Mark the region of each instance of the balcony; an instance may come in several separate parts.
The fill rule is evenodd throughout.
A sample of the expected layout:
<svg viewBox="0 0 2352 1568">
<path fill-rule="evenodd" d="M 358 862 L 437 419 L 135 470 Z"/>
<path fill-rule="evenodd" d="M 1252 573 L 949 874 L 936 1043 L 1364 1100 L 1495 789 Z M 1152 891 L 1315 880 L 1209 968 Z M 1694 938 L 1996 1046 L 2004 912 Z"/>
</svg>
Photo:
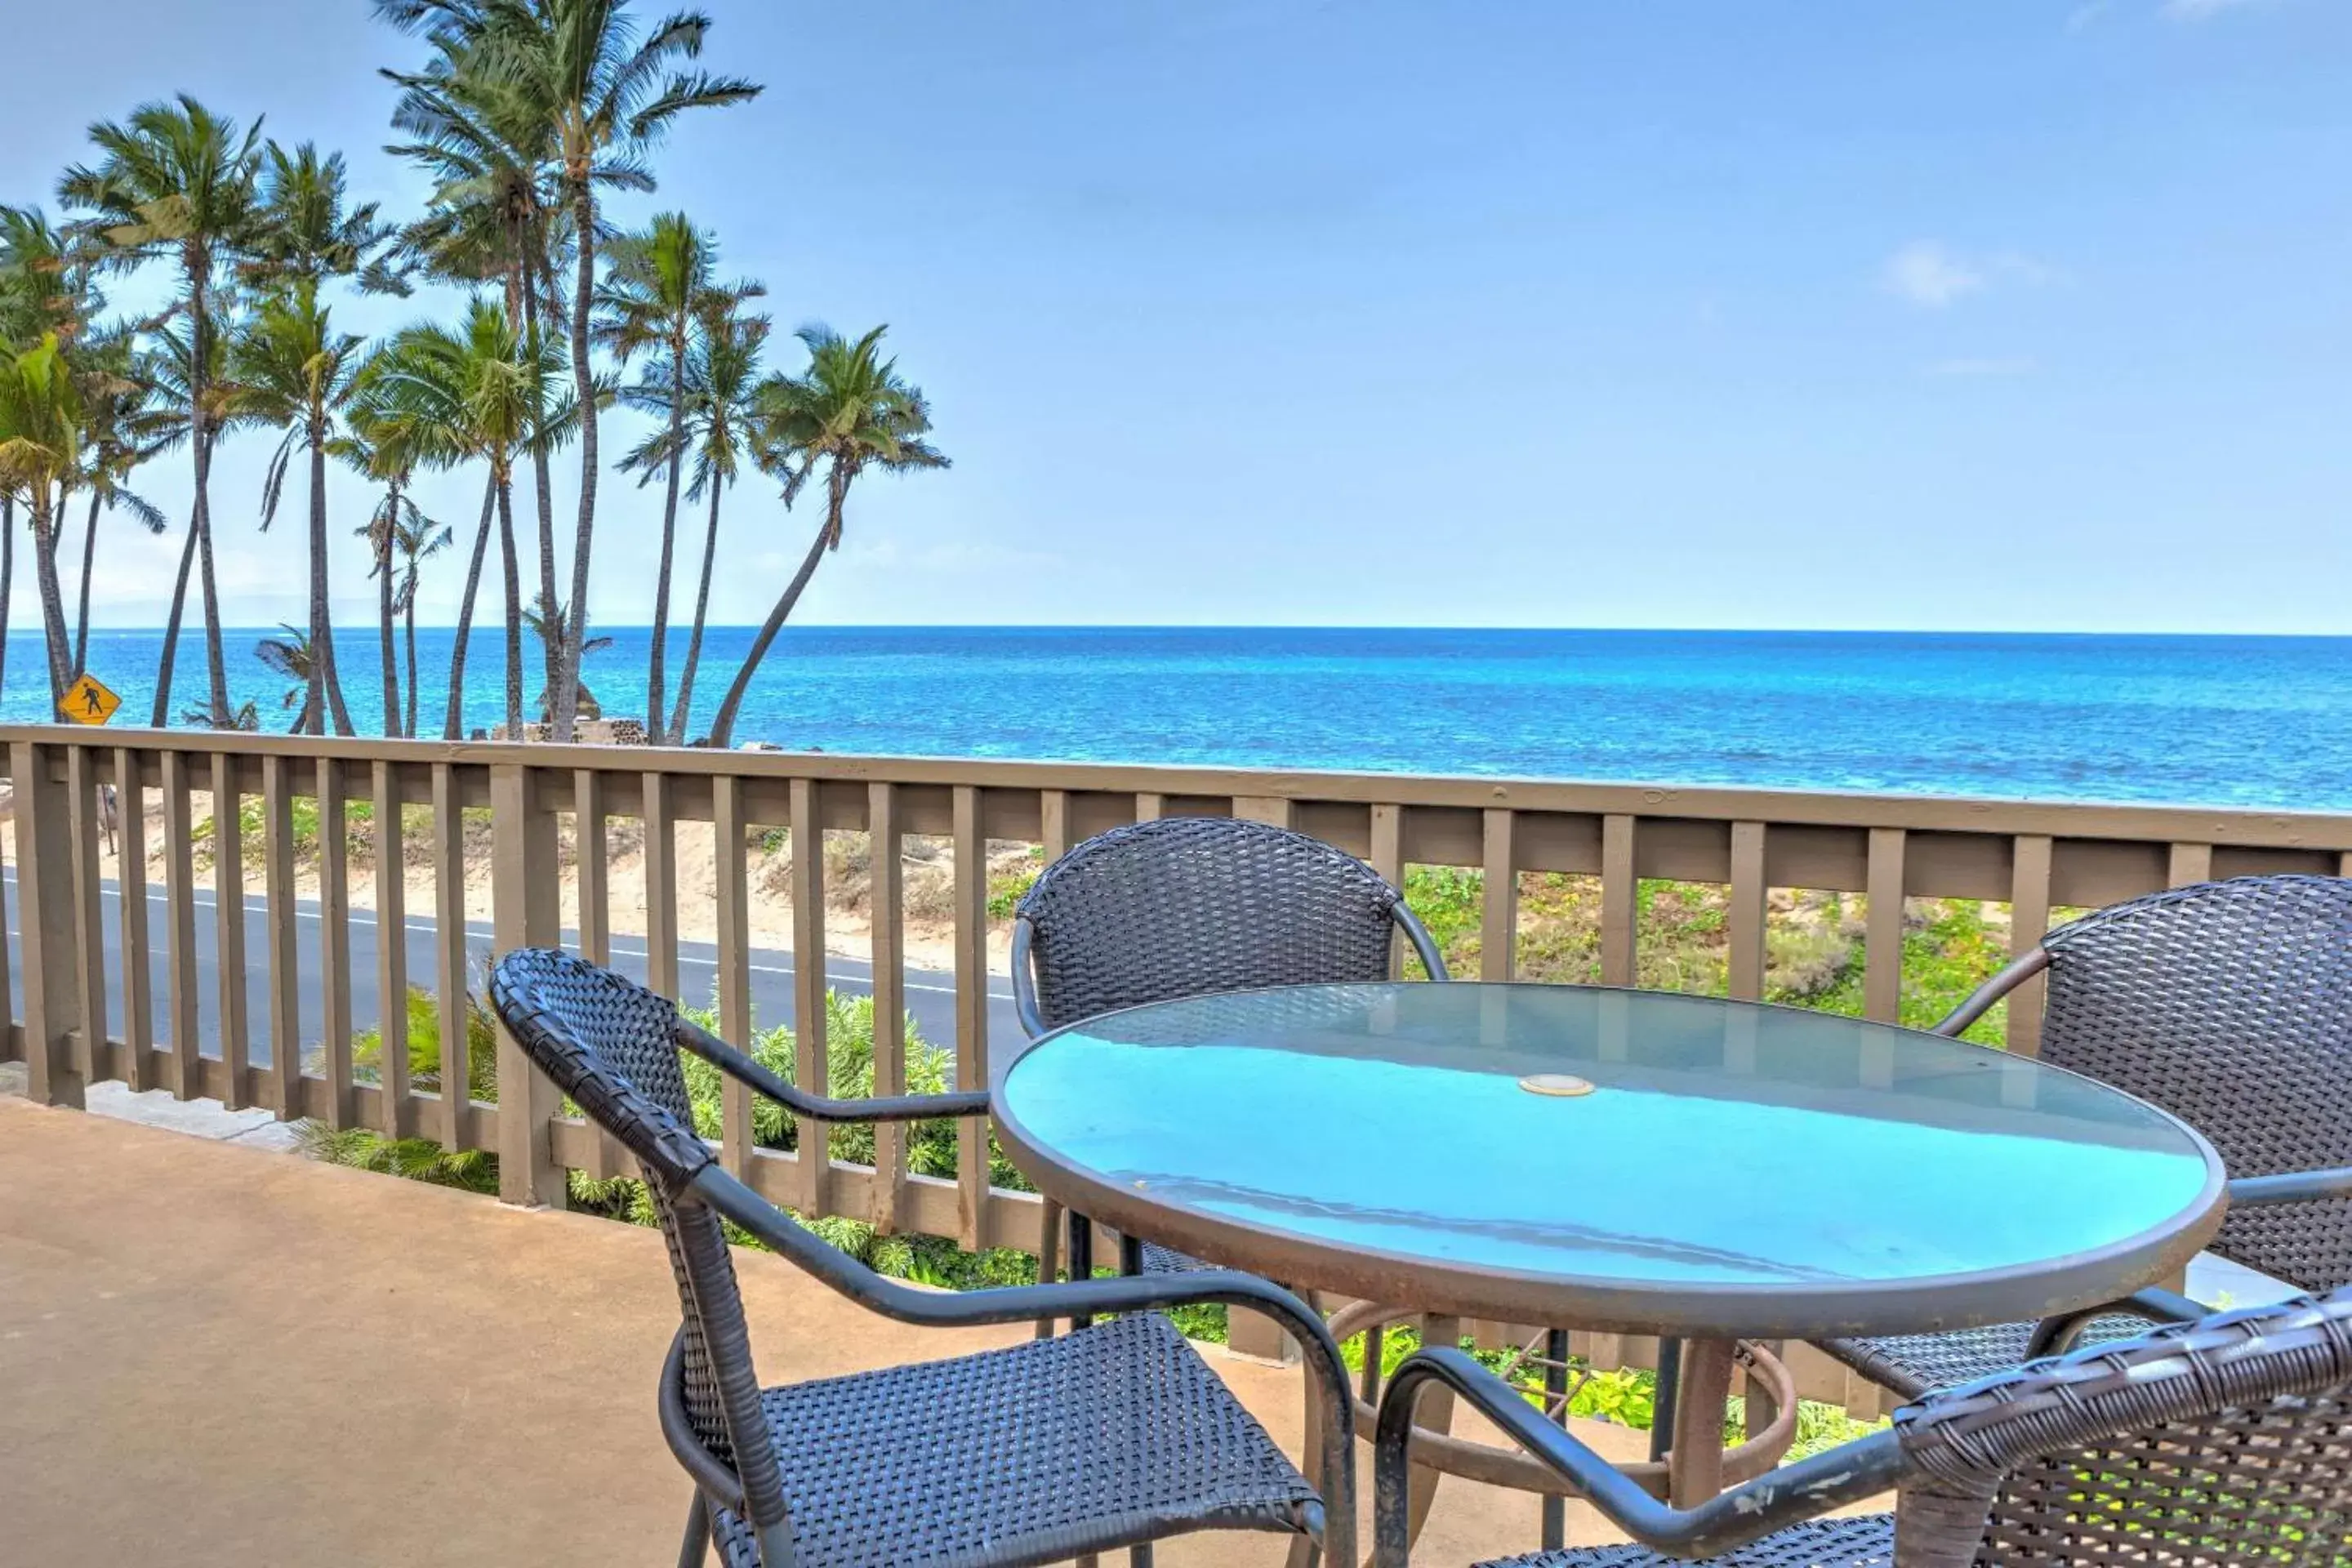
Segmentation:
<svg viewBox="0 0 2352 1568">
<path fill-rule="evenodd" d="M 10 1305 L 0 1335 L 0 1445 L 13 1465 L 10 1545 L 34 1562 L 667 1561 L 687 1489 L 656 1433 L 651 1394 L 677 1310 L 654 1231 L 569 1213 L 574 1173 L 623 1174 L 619 1151 L 574 1117 L 505 1038 L 470 1038 L 464 1007 L 432 1008 L 422 1037 L 404 997 L 459 997 L 488 950 L 562 942 L 715 1014 L 730 1038 L 799 1019 L 788 1053 L 799 1082 L 833 1081 L 827 989 L 870 990 L 872 1089 L 894 1094 L 929 1066 L 920 1036 L 947 1050 L 944 1076 L 976 1084 L 1001 1016 L 992 864 L 1013 846 L 1047 858 L 1101 828 L 1150 815 L 1217 812 L 1285 822 L 1356 852 L 1394 879 L 1419 866 L 1467 870 L 1480 976 L 1510 978 L 1529 952 L 1520 902 L 1532 877 L 1580 879 L 1599 898 L 1596 979 L 1630 984 L 1642 975 L 1648 882 L 1703 884 L 1723 900 L 1725 990 L 1758 997 L 1790 890 L 1862 899 L 1861 1005 L 1897 1018 L 1909 984 L 1905 900 L 1985 900 L 2009 949 L 2030 947 L 2059 910 L 2243 871 L 2352 871 L 2352 816 L 1383 776 L 26 729 L 1 735 L 13 800 L 5 1058 L 34 1105 L 0 1101 L 0 1274 Z M 748 1097 L 729 1096 L 716 1126 L 730 1165 L 776 1201 L 896 1234 L 1034 1252 L 1041 1237 L 1036 1198 L 994 1181 L 985 1126 L 974 1122 L 856 1147 L 756 1133 Z M 497 1200 L 70 1113 L 111 1081 L 177 1099 L 497 1154 Z M 765 1378 L 775 1382 L 946 1354 L 1003 1339 L 923 1333 L 864 1315 L 769 1259 L 744 1269 Z M 1530 1545 L 1534 1503 L 1447 1482 L 1424 1543 L 1426 1562 L 1459 1563 Z M 1214 1363 L 1277 1436 L 1297 1445 L 1297 1374 L 1240 1352 Z M 1874 1414 L 1876 1394 L 1824 1360 L 1797 1360 L 1800 1393 Z M 1165 1563 L 1274 1562 L 1280 1543 L 1217 1536 L 1166 1548 Z M 828 885 L 864 847 L 856 940 L 828 942 Z M 1574 1345 L 1599 1366 L 1643 1363 L 1647 1343 L 1596 1333 Z M 2010 1049 L 2035 1048 L 2034 1009 L 2012 1005 L 2001 1026 Z M 1595 1446 L 1630 1456 L 1641 1435 L 1591 1424 Z M 1235 1351 L 1278 1356 L 1280 1344 L 1236 1321 Z M 927 888 L 913 897 L 902 847 L 919 843 Z M 1592 1516 L 1571 1510 L 1571 1540 L 1604 1538 Z M 846 834 L 849 857 L 789 851 Z"/>
</svg>

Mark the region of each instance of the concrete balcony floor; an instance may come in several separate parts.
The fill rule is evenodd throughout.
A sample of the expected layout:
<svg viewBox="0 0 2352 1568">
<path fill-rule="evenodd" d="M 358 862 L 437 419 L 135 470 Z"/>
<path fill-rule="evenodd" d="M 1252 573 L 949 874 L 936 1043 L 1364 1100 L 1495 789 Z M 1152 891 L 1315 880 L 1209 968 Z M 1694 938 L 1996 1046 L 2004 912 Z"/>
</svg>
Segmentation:
<svg viewBox="0 0 2352 1568">
<path fill-rule="evenodd" d="M 649 1565 L 671 1563 L 688 1489 L 655 1426 L 654 1382 L 678 1310 L 657 1233 L 587 1216 L 513 1210 L 486 1198 L 0 1097 L 0 1468 L 7 1477 L 0 1560 L 58 1568 L 142 1562 L 209 1568 L 327 1563 Z M 746 1256 L 741 1273 L 765 1381 L 795 1381 L 1013 1342 L 1025 1330 L 943 1334 L 876 1319 L 766 1256 Z M 1447 1480 L 1414 1561 L 1450 1567 L 1536 1544 L 1535 1500 Z M 1212 1352 L 1211 1361 L 1273 1433 L 1297 1453 L 1301 1400 L 1298 1373 Z M 1279 1563 L 1284 1547 L 1274 1538 L 1224 1533 L 1165 1544 L 1158 1561 L 1176 1565 Z M 1633 1457 L 1645 1439 L 1622 1428 L 1580 1422 L 1580 1434 L 1612 1456 Z M 1571 1541 L 1612 1539 L 1595 1514 L 1570 1506 Z"/>
</svg>

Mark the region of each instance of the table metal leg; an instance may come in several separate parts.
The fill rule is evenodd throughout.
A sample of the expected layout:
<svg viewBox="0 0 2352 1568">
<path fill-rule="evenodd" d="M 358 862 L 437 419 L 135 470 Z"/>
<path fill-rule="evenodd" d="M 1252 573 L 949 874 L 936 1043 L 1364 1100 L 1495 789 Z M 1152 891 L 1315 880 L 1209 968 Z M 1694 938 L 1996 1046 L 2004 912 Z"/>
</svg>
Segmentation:
<svg viewBox="0 0 2352 1568">
<path fill-rule="evenodd" d="M 1071 1211 L 1068 1217 L 1069 1241 L 1069 1277 L 1074 1281 L 1088 1279 L 1092 1277 L 1093 1260 L 1092 1222 L 1086 1215 Z M 1091 1316 L 1078 1315 L 1070 1320 L 1072 1330 L 1091 1326 Z"/>
<path fill-rule="evenodd" d="M 1654 1460 L 1663 1460 L 1672 1445 L 1679 1376 L 1682 1343 L 1678 1339 L 1662 1336 L 1658 1341 L 1656 1380 L 1654 1399 L 1654 1418 L 1650 1440 L 1650 1458 Z"/>
<path fill-rule="evenodd" d="M 1416 1542 L 1424 1526 L 1441 1474 L 1435 1468 L 1415 1463 L 1409 1473 L 1407 1488 L 1407 1544 Z M 1442 1435 L 1450 1433 L 1455 1402 L 1452 1392 L 1434 1382 L 1423 1389 L 1418 1401 L 1414 1424 L 1416 1428 Z M 1461 1339 L 1461 1320 L 1452 1316 L 1426 1315 L 1422 1321 L 1422 1342 L 1424 1346 L 1454 1346 Z"/>
<path fill-rule="evenodd" d="M 1723 1424 L 1735 1361 L 1736 1341 L 1717 1339 L 1691 1339 L 1683 1343 L 1674 1416 L 1673 1445 L 1669 1457 L 1669 1501 L 1677 1508 L 1692 1507 L 1717 1496 L 1723 1489 Z"/>
<path fill-rule="evenodd" d="M 1552 1329 L 1546 1332 L 1544 1379 L 1547 1406 L 1558 1405 L 1558 1420 L 1564 1428 L 1570 1423 L 1565 1400 L 1568 1380 L 1569 1332 L 1563 1329 Z M 1541 1545 L 1546 1551 L 1559 1550 L 1565 1546 L 1565 1500 L 1547 1493 L 1540 1500 Z"/>
</svg>

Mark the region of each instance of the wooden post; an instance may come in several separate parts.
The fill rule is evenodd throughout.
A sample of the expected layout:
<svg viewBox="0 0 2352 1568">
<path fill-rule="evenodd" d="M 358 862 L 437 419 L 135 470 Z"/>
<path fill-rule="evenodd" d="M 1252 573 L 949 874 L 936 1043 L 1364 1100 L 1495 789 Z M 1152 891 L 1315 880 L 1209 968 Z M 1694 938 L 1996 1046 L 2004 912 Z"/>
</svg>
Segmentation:
<svg viewBox="0 0 2352 1568">
<path fill-rule="evenodd" d="M 972 1089 L 987 1084 L 988 955 L 986 841 L 982 830 L 980 789 L 959 784 L 952 794 L 954 962 L 957 1088 Z M 990 1121 L 984 1117 L 970 1117 L 959 1122 L 957 1170 L 959 1245 L 975 1251 L 984 1245 L 988 1233 Z"/>
<path fill-rule="evenodd" d="M 341 762 L 331 756 L 318 759 L 315 777 L 320 876 L 320 988 L 323 1029 L 321 1057 L 327 1087 L 328 1125 L 341 1130 L 355 1122 L 352 1073 L 352 1023 L 346 793 Z M 380 930 L 379 941 L 389 940 Z"/>
<path fill-rule="evenodd" d="M 1868 839 L 1864 962 L 1864 1014 L 1871 1019 L 1889 1023 L 1899 1022 L 1904 934 L 1906 834 L 1902 828 L 1872 828 Z"/>
<path fill-rule="evenodd" d="M 241 803 L 234 753 L 223 750 L 209 756 L 214 827 L 215 930 L 219 1028 L 227 1087 L 223 1101 L 229 1110 L 246 1109 L 268 1098 L 254 1092 L 249 1075 L 250 1014 L 247 987 Z M 184 1008 L 188 1042 L 186 1071 L 194 1079 L 202 1074 L 196 1060 L 197 1007 L 194 985 L 194 923 L 192 901 L 191 824 L 184 762 L 175 790 L 169 767 L 176 753 L 166 752 L 166 847 L 177 834 L 177 847 L 168 850 L 183 892 L 172 899 L 174 1029 L 179 1028 Z M 183 986 L 183 951 L 186 966 Z"/>
<path fill-rule="evenodd" d="M 1735 821 L 1730 827 L 1730 862 L 1727 993 L 1735 999 L 1758 1000 L 1763 995 L 1767 951 L 1766 825 L 1762 822 Z"/>
<path fill-rule="evenodd" d="M 118 910 L 124 1041 L 128 1057 L 128 1084 L 135 1090 L 152 1088 L 153 1028 L 147 900 L 144 795 L 138 753 L 124 746 L 113 752 L 113 774 L 118 795 Z"/>
<path fill-rule="evenodd" d="M 720 1037 L 749 1055 L 754 1048 L 749 962 L 750 949 L 746 834 L 741 779 L 730 773 L 712 778 L 716 936 L 716 974 Z M 730 1076 L 722 1079 L 721 1151 L 729 1171 L 741 1180 L 751 1181 L 754 1143 L 752 1095 L 749 1087 Z"/>
<path fill-rule="evenodd" d="M 552 947 L 560 939 L 560 893 L 555 817 L 538 799 L 537 773 L 520 763 L 501 763 L 491 767 L 492 888 L 494 945 L 499 954 L 525 947 Z M 565 1206 L 564 1171 L 552 1158 L 551 1122 L 562 1103 L 554 1085 L 539 1070 L 502 1026 L 498 1034 L 499 1078 L 498 1149 L 500 1156 L 500 1197 L 505 1202 L 526 1205 Z"/>
<path fill-rule="evenodd" d="M 1507 982 L 1515 978 L 1517 891 L 1515 837 L 1516 817 L 1512 809 L 1489 807 L 1483 813 L 1483 902 L 1481 926 L 1480 980 L 1489 982 Z"/>
<path fill-rule="evenodd" d="M 1630 815 L 1612 814 L 1603 816 L 1601 853 L 1601 984 L 1614 986 L 1633 986 L 1637 977 L 1638 876 L 1636 856 L 1636 818 Z"/>
<path fill-rule="evenodd" d="M 789 784 L 790 885 L 793 933 L 795 1083 L 814 1094 L 829 1093 L 829 1068 L 826 1040 L 826 979 L 824 927 L 824 841 L 814 779 L 795 777 Z M 802 1210 L 813 1218 L 831 1213 L 831 1163 L 829 1125 L 813 1119 L 801 1118 L 796 1121 L 796 1157 Z"/>
<path fill-rule="evenodd" d="M 2037 946 L 2047 931 L 2050 919 L 2053 839 L 2044 835 L 2017 835 L 2013 840 L 2011 952 L 2013 959 Z M 2038 974 L 2014 988 L 2006 1000 L 2006 1047 L 2013 1053 L 2026 1057 L 2039 1056 L 2046 980 Z"/>
<path fill-rule="evenodd" d="M 379 1085 L 382 1100 L 378 1130 L 395 1138 L 414 1135 L 416 1127 L 410 1095 L 407 1026 L 405 877 L 399 764 L 378 759 L 372 767 L 375 914 L 379 1012 Z"/>
<path fill-rule="evenodd" d="M 292 1119 L 307 1114 L 299 1026 L 299 981 L 290 785 L 287 757 L 274 752 L 263 756 L 265 916 L 268 935 L 272 1068 L 280 1119 Z M 233 826 L 215 818 L 215 835 Z"/>
<path fill-rule="evenodd" d="M 10 742 L 28 1095 L 38 1103 L 83 1109 L 85 1084 L 75 1065 L 76 1043 L 81 1021 L 69 808 L 65 786 L 50 775 L 54 747 L 21 740 Z"/>
<path fill-rule="evenodd" d="M 884 1098 L 905 1092 L 904 922 L 899 804 L 895 784 L 877 780 L 868 784 L 868 813 L 874 1094 Z M 875 1169 L 872 1223 L 884 1235 L 903 1229 L 907 1123 L 880 1123 L 875 1127 Z"/>
</svg>

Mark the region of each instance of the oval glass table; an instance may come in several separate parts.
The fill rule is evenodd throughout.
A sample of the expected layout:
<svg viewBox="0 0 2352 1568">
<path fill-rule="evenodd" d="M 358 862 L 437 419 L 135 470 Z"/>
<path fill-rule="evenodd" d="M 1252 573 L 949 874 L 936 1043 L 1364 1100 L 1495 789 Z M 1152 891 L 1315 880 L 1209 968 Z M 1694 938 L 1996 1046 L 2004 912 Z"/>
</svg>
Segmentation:
<svg viewBox="0 0 2352 1568">
<path fill-rule="evenodd" d="M 1737 1342 L 1931 1331 L 2044 1317 L 2105 1302 L 2173 1276 L 2220 1226 L 2224 1197 L 2220 1158 L 2195 1130 L 2145 1102 L 2065 1070 L 1941 1036 L 1802 1009 L 1653 992 L 1543 984 L 1395 983 L 1296 987 L 1189 998 L 1108 1014 L 993 1053 L 991 1090 L 1002 1141 L 1048 1195 L 1118 1230 L 1295 1286 L 1461 1319 L 1658 1335 L 1683 1341 L 1681 1415 L 1723 1405 Z M 1701 1496 L 1724 1481 L 1719 1444 L 1685 1444 L 1676 1434 L 1675 1495 Z"/>
</svg>

